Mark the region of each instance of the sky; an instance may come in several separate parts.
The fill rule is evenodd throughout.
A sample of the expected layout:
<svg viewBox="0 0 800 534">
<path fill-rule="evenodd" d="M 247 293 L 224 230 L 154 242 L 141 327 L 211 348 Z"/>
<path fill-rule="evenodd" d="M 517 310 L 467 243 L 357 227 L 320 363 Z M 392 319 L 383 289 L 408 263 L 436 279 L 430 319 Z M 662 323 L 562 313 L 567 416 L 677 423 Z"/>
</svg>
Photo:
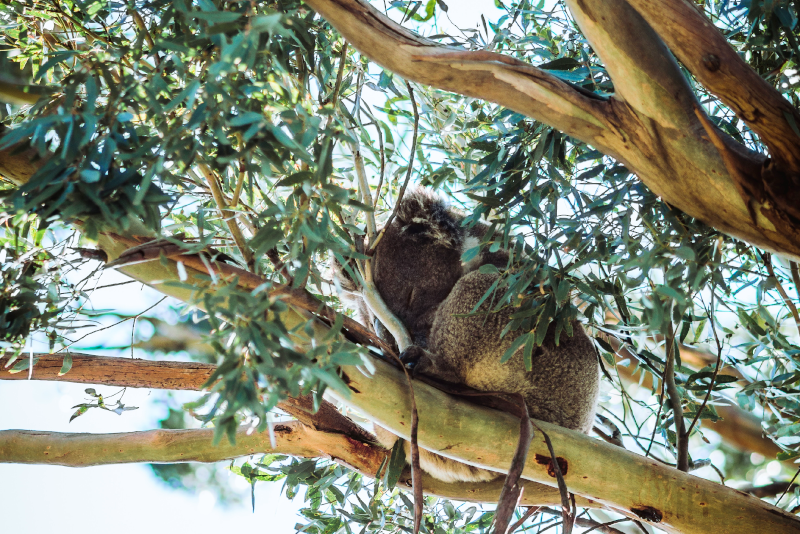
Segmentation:
<svg viewBox="0 0 800 534">
<path fill-rule="evenodd" d="M 205 532 L 238 531 L 280 533 L 292 533 L 298 520 L 297 511 L 302 505 L 302 493 L 291 502 L 281 495 L 281 483 L 260 483 L 256 485 L 256 512 L 250 510 L 249 485 L 241 478 L 223 471 L 227 487 L 245 497 L 240 505 L 224 507 L 207 491 L 192 493 L 171 489 L 155 477 L 147 465 L 117 465 L 86 468 L 0 464 L 0 531 L 4 534 L 29 534 L 49 532 L 73 534 L 104 530 L 119 534 L 178 531 Z M 167 413 L 163 392 L 127 389 L 123 403 L 140 409 L 119 415 L 94 409 L 69 423 L 74 405 L 87 401 L 86 385 L 35 381 L 0 381 L 0 430 L 9 429 L 102 433 L 152 430 Z M 137 283 L 97 290 L 91 295 L 94 309 L 113 309 L 122 314 L 137 314 L 158 302 L 164 295 Z M 449 0 L 449 19 L 462 28 L 480 26 L 480 14 L 485 12 L 487 20 L 496 19 L 498 13 L 492 0 Z M 99 345 L 124 346 L 131 344 L 131 321 L 84 339 L 83 346 Z M 98 279 L 95 287 L 129 280 L 115 271 L 105 271 Z M 115 393 L 120 388 L 96 387 L 104 395 Z M 181 402 L 192 400 L 196 394 L 186 393 L 178 397 Z M 451 23 L 444 21 L 441 29 L 452 31 Z M 105 351 L 104 355 L 120 355 L 112 351 Z M 75 273 L 76 280 L 85 273 Z M 158 309 L 168 306 L 166 301 Z"/>
</svg>

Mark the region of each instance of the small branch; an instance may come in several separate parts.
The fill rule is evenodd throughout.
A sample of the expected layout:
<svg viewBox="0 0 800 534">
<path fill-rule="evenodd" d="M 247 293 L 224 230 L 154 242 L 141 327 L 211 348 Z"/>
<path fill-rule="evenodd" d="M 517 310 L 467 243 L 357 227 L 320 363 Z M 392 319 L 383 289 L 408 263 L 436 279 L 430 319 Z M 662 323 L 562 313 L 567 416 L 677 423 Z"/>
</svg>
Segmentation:
<svg viewBox="0 0 800 534">
<path fill-rule="evenodd" d="M 356 174 L 358 179 L 360 196 L 361 201 L 365 206 L 370 206 L 372 198 L 363 158 L 360 151 L 360 144 L 357 140 L 351 147 Z M 365 209 L 364 214 L 366 222 L 367 234 L 369 242 L 373 241 L 377 232 L 377 228 L 374 213 L 374 211 L 366 211 Z"/>
<path fill-rule="evenodd" d="M 348 48 L 348 44 L 345 40 L 341 49 L 340 56 L 340 60 L 335 84 L 333 93 L 331 98 L 334 108 L 338 105 L 339 95 L 343 78 L 344 69 L 346 62 L 346 56 Z"/>
<path fill-rule="evenodd" d="M 523 525 L 525 521 L 535 514 L 540 511 L 541 507 L 529 507 L 519 520 L 510 526 L 507 531 L 509 534 L 513 534 L 517 529 Z"/>
<path fill-rule="evenodd" d="M 791 488 L 793 487 L 795 481 L 800 473 L 800 467 L 795 473 L 795 474 L 787 486 L 783 491 L 780 496 L 776 502 L 776 507 Z"/>
<path fill-rule="evenodd" d="M 587 534 L 594 531 L 600 532 L 606 534 L 623 534 L 623 532 L 610 526 L 622 522 L 630 521 L 630 518 L 617 519 L 606 523 L 602 523 L 586 518 L 576 518 L 575 524 L 581 527 L 589 529 L 583 532 L 583 534 Z"/>
<path fill-rule="evenodd" d="M 800 270 L 798 269 L 798 265 L 795 261 L 790 261 L 790 268 L 793 282 L 795 286 L 795 290 L 798 295 L 798 299 L 800 299 Z"/>
<path fill-rule="evenodd" d="M 206 164 L 199 163 L 198 167 L 206 179 L 208 183 L 221 216 L 228 227 L 235 242 L 250 271 L 253 271 L 254 265 L 254 260 L 253 253 L 246 244 L 246 240 L 241 230 L 236 221 L 236 213 L 228 209 L 216 176 Z"/>
<path fill-rule="evenodd" d="M 136 25 L 143 34 L 144 38 L 151 50 L 156 66 L 160 65 L 160 58 L 156 52 L 152 52 L 155 47 L 155 43 L 143 19 L 139 13 L 135 10 L 131 10 L 130 13 Z"/>
<path fill-rule="evenodd" d="M 373 202 L 373 208 L 377 208 L 378 202 L 379 202 L 381 189 L 383 185 L 385 174 L 385 149 L 381 127 L 380 123 L 376 119 L 375 124 L 378 136 L 379 143 L 380 163 L 380 175 Z"/>
<path fill-rule="evenodd" d="M 277 249 L 273 248 L 274 249 L 269 249 L 266 253 L 267 257 L 273 265 L 274 269 L 281 274 L 284 278 L 286 282 L 289 286 L 293 285 L 294 280 L 293 276 L 289 273 L 288 269 L 285 263 L 280 260 Z"/>
<path fill-rule="evenodd" d="M 683 418 L 683 411 L 680 393 L 675 382 L 675 343 L 673 326 L 670 321 L 666 335 L 666 351 L 667 359 L 663 378 L 669 400 L 672 407 L 676 434 L 677 464 L 677 469 L 688 473 L 689 467 L 688 442 L 688 435 L 685 430 Z"/>
<path fill-rule="evenodd" d="M 243 160 L 239 165 L 239 173 L 237 181 L 233 195 L 231 201 L 229 205 L 234 208 L 238 206 L 241 194 L 246 176 L 246 168 Z"/>
<path fill-rule="evenodd" d="M 760 486 L 747 486 L 738 488 L 739 490 L 753 495 L 759 498 L 766 498 L 775 496 L 789 491 L 793 491 L 797 485 L 792 483 L 791 481 L 782 481 Z"/>
<path fill-rule="evenodd" d="M 597 413 L 595 417 L 600 420 L 601 424 L 611 431 L 610 435 L 605 434 L 602 430 L 595 426 L 594 429 L 596 433 L 606 441 L 620 447 L 625 448 L 622 438 L 622 434 L 616 424 L 608 418 L 599 413 Z"/>
<path fill-rule="evenodd" d="M 573 498 L 571 503 L 570 495 L 568 491 L 560 463 L 560 458 L 556 456 L 551 440 L 547 433 L 536 423 L 532 422 L 533 426 L 542 434 L 549 453 L 553 475 L 556 479 L 561 497 L 561 512 L 563 523 L 563 530 L 565 534 L 571 534 L 574 527 L 576 516 L 576 511 Z M 551 468 L 548 465 L 548 475 Z"/>
<path fill-rule="evenodd" d="M 799 314 L 796 306 L 783 287 L 775 273 L 769 253 L 760 253 L 763 262 L 771 278 L 775 281 L 776 287 L 786 305 L 789 309 L 794 319 L 799 333 L 800 333 L 800 314 Z M 793 279 L 795 282 L 794 278 L 797 267 L 793 262 L 794 270 L 792 271 Z"/>
<path fill-rule="evenodd" d="M 412 106 L 414 121 L 413 134 L 409 158 L 406 175 L 404 182 L 400 189 L 395 205 L 391 214 L 384 226 L 385 229 L 391 224 L 395 217 L 398 209 L 410 180 L 414 162 L 418 135 L 419 115 L 416 102 L 414 96 L 413 89 L 408 81 L 406 84 Z M 370 252 L 374 251 L 380 238 L 370 247 Z"/>
<path fill-rule="evenodd" d="M 154 361 L 126 358 L 98 356 L 71 352 L 72 366 L 66 374 L 60 374 L 65 354 L 36 353 L 32 356 L 38 361 L 33 367 L 30 379 L 136 388 L 202 391 L 216 369 L 216 365 L 192 362 Z M 323 400 L 318 410 L 314 412 L 314 402 L 310 396 L 290 397 L 278 404 L 279 408 L 312 428 L 341 434 L 367 442 L 372 442 L 375 438 L 337 410 L 331 403 Z M 0 366 L 0 380 L 28 380 L 28 373 L 14 373 Z"/>
<path fill-rule="evenodd" d="M 717 348 L 717 360 L 713 374 L 707 391 L 703 401 L 686 433 L 688 439 L 691 435 L 694 428 L 707 404 L 714 387 L 721 366 L 722 356 L 722 345 L 718 336 L 715 324 L 714 303 L 715 292 L 711 291 L 711 299 L 710 310 L 708 310 L 709 319 Z"/>
</svg>

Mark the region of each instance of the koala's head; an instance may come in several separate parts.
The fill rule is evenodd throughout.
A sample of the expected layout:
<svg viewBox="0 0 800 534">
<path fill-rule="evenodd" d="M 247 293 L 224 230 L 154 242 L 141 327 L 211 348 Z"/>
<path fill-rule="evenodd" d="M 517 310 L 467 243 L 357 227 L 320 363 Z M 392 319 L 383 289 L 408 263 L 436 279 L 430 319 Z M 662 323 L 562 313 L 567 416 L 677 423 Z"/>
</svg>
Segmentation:
<svg viewBox="0 0 800 534">
<path fill-rule="evenodd" d="M 462 218 L 448 208 L 442 199 L 422 189 L 417 189 L 406 194 L 398 206 L 396 216 L 392 223 L 392 227 L 405 239 L 413 240 L 422 244 L 429 244 L 456 249 L 462 249 L 464 233 L 460 225 Z"/>
<path fill-rule="evenodd" d="M 414 190 L 406 193 L 397 210 L 397 215 L 385 232 L 375 252 L 374 264 L 374 278 L 377 287 L 388 306 L 409 329 L 412 336 L 425 335 L 430 327 L 434 310 L 447 296 L 463 272 L 461 261 L 465 233 L 461 227 L 462 217 L 448 208 L 441 199 L 422 190 Z"/>
</svg>

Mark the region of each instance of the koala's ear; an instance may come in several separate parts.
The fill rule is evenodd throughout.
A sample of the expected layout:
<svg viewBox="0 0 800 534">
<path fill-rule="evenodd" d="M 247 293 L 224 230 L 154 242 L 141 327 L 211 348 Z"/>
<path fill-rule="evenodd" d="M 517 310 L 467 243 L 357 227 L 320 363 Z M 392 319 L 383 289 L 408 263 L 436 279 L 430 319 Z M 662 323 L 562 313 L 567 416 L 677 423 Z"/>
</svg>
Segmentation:
<svg viewBox="0 0 800 534">
<path fill-rule="evenodd" d="M 398 205 L 397 214 L 392 224 L 398 228 L 404 237 L 418 238 L 425 238 L 444 246 L 456 248 L 460 247 L 463 235 L 460 223 L 461 217 L 455 212 L 449 209 L 446 203 L 439 197 L 421 188 L 408 191 Z"/>
</svg>

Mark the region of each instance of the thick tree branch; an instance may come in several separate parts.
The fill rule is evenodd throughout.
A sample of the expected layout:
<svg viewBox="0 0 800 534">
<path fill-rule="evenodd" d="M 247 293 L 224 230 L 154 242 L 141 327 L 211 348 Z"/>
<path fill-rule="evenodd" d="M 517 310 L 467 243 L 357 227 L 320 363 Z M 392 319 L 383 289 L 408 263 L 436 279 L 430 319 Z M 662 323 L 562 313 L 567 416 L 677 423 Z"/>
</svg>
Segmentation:
<svg viewBox="0 0 800 534">
<path fill-rule="evenodd" d="M 328 458 L 374 479 L 388 452 L 385 448 L 339 434 L 316 430 L 296 421 L 274 423 L 275 448 L 271 445 L 269 433 L 248 433 L 245 429 L 238 431 L 235 445 L 224 439 L 217 445 L 212 444 L 214 429 L 161 430 L 108 434 L 65 433 L 18 430 L 0 431 L 0 463 L 14 463 L 82 467 L 129 463 L 153 463 L 216 462 L 260 453 L 276 453 L 309 458 Z M 485 483 L 444 483 L 424 474 L 422 483 L 427 494 L 473 502 L 495 503 L 499 497 L 502 480 Z M 526 482 L 521 505 L 557 505 L 560 501 L 558 490 L 539 484 Z M 598 508 L 600 504 L 581 497 L 576 503 L 583 508 Z M 405 472 L 401 477 L 400 484 L 406 485 L 411 481 Z"/>
<path fill-rule="evenodd" d="M 66 374 L 60 374 L 65 354 L 33 354 L 37 361 L 29 379 L 124 387 L 200 391 L 216 369 L 217 365 L 192 362 L 156 361 L 71 353 L 72 366 Z M 323 400 L 315 413 L 313 400 L 309 395 L 296 398 L 290 397 L 278 404 L 278 408 L 291 415 L 303 423 L 315 429 L 343 435 L 366 442 L 374 442 L 375 438 L 337 410 L 331 403 Z M 15 372 L 0 365 L 0 380 L 29 380 L 28 372 Z"/>
<path fill-rule="evenodd" d="M 663 529 L 686 534 L 715 532 L 748 533 L 757 531 L 784 532 L 800 532 L 800 520 L 778 508 L 720 485 L 679 471 L 579 433 L 550 424 L 537 422 L 552 438 L 558 456 L 564 458 L 565 480 L 570 491 L 600 501 L 612 508 L 623 509 Z M 517 443 L 518 420 L 511 415 L 461 402 L 425 384 L 417 383 L 415 391 L 420 414 L 419 441 L 424 448 L 483 468 L 502 472 L 508 469 Z M 401 372 L 381 361 L 375 361 L 376 373 L 371 379 L 354 370 L 344 369 L 352 395 L 341 401 L 368 415 L 399 436 L 407 438 L 410 425 L 407 387 Z M 547 472 L 551 457 L 542 437 L 537 435 L 533 441 L 523 478 L 555 486 L 556 480 Z M 491 440 L 475 438 L 479 436 L 492 436 Z"/>
<path fill-rule="evenodd" d="M 127 463 L 215 462 L 253 454 L 271 452 L 309 458 L 322 456 L 346 458 L 349 466 L 374 475 L 386 455 L 386 450 L 378 445 L 370 445 L 342 435 L 314 430 L 297 421 L 274 423 L 275 448 L 271 448 L 269 432 L 247 434 L 246 428 L 237 432 L 235 445 L 224 439 L 217 446 L 213 445 L 214 429 L 164 430 L 109 434 L 64 433 L 17 430 L 0 431 L 0 461 L 6 463 L 45 464 L 78 467 Z"/>
<path fill-rule="evenodd" d="M 362 0 L 308 0 L 306 3 L 328 20 L 346 39 L 362 53 L 386 68 L 409 80 L 497 103 L 551 125 L 574 137 L 597 144 L 606 125 L 607 104 L 600 99 L 587 95 L 542 70 L 520 61 L 503 55 L 484 51 L 471 52 L 452 47 L 447 47 L 421 37 L 405 29 Z"/>
<path fill-rule="evenodd" d="M 622 61 L 620 68 L 608 64 L 623 99 L 597 100 L 521 61 L 486 51 L 473 52 L 437 45 L 402 28 L 361 0 L 308 0 L 310 4 L 367 57 L 411 80 L 494 102 L 547 123 L 621 161 L 668 203 L 720 230 L 766 249 L 800 259 L 800 217 L 793 219 L 791 202 L 774 203 L 781 195 L 742 197 L 738 176 L 761 183 L 764 155 L 754 154 L 725 135 L 719 134 L 726 147 L 722 155 L 692 111 L 695 100 L 672 57 L 643 19 L 620 0 L 608 3 L 588 0 L 570 2 L 577 19 L 583 20 L 591 45 L 600 47 L 609 59 Z M 770 178 L 779 190 L 787 182 L 778 176 Z M 614 45 L 612 40 L 629 41 L 630 45 Z M 598 29 L 602 22 L 615 32 Z"/>
<path fill-rule="evenodd" d="M 770 85 L 742 60 L 720 32 L 698 9 L 695 4 L 686 0 L 626 0 L 648 22 L 680 60 L 710 92 L 714 93 L 760 136 L 782 168 L 795 173 L 800 172 L 800 135 L 790 122 L 800 126 L 800 113 Z"/>
<path fill-rule="evenodd" d="M 698 127 L 692 110 L 696 98 L 673 56 L 659 37 L 637 12 L 632 9 L 625 0 L 566 0 L 580 28 L 602 60 L 614 84 L 615 96 L 627 102 L 633 109 L 654 121 L 662 128 L 676 130 Z"/>
</svg>

